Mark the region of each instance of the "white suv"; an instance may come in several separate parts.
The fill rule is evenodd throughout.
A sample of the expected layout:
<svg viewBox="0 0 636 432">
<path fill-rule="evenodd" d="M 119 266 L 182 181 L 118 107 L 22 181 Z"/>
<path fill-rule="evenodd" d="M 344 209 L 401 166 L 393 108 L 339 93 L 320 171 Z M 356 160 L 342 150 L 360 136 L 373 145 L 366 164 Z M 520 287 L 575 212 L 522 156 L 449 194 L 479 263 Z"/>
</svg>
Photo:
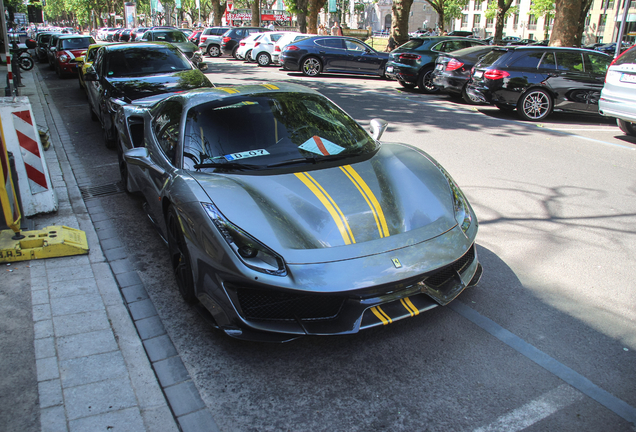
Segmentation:
<svg viewBox="0 0 636 432">
<path fill-rule="evenodd" d="M 273 63 L 275 64 L 279 63 L 279 57 L 283 47 L 286 45 L 309 36 L 308 35 L 296 32 L 271 32 L 262 37 L 253 48 L 251 54 L 251 59 L 257 62 L 259 66 L 267 66 Z"/>
<path fill-rule="evenodd" d="M 605 116 L 617 118 L 617 124 L 624 133 L 631 136 L 636 136 L 636 45 L 612 61 L 606 74 L 604 86 L 601 93 L 601 97 L 599 101 L 599 113 Z"/>
</svg>

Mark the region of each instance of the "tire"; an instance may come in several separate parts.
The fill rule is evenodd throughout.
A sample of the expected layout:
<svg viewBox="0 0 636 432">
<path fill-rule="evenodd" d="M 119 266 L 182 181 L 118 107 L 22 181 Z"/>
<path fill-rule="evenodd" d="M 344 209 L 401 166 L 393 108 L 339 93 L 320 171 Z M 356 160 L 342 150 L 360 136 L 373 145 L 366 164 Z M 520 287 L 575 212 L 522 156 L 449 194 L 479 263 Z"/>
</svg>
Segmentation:
<svg viewBox="0 0 636 432">
<path fill-rule="evenodd" d="M 440 89 L 433 84 L 433 77 L 432 77 L 434 69 L 432 67 L 422 70 L 418 78 L 418 83 L 417 83 L 419 90 L 423 93 L 430 94 L 437 93 Z"/>
<path fill-rule="evenodd" d="M 19 57 L 19 64 L 20 68 L 26 71 L 27 71 L 31 70 L 34 66 L 34 62 L 33 61 L 30 57 L 24 56 L 23 57 Z"/>
<path fill-rule="evenodd" d="M 215 45 L 209 45 L 207 49 L 207 54 L 211 57 L 220 57 L 221 55 L 220 47 Z"/>
<path fill-rule="evenodd" d="M 529 121 L 539 121 L 543 120 L 551 113 L 553 105 L 552 97 L 544 90 L 537 88 L 529 90 L 520 97 L 517 106 L 518 115 L 523 119 Z"/>
<path fill-rule="evenodd" d="M 467 86 L 465 85 L 462 90 L 461 96 L 464 102 L 471 105 L 480 105 L 481 103 L 480 101 L 473 98 L 468 94 L 467 90 Z"/>
<path fill-rule="evenodd" d="M 103 136 L 105 145 L 107 149 L 112 149 L 115 147 L 116 143 L 116 142 L 115 138 L 110 138 L 108 135 L 108 131 L 105 129 L 103 129 Z"/>
<path fill-rule="evenodd" d="M 309 77 L 313 77 L 317 76 L 321 73 L 322 69 L 322 65 L 320 61 L 317 57 L 311 56 L 303 60 L 301 66 L 301 70 L 304 75 Z"/>
<path fill-rule="evenodd" d="M 625 121 L 621 119 L 617 119 L 617 124 L 620 129 L 627 135 L 634 136 L 636 136 L 636 123 Z"/>
<path fill-rule="evenodd" d="M 271 63 L 271 58 L 268 52 L 262 52 L 260 53 L 259 53 L 256 59 L 257 62 L 259 66 L 264 66 L 262 67 L 269 66 Z"/>
<path fill-rule="evenodd" d="M 240 59 L 237 52 L 238 50 L 238 46 L 236 47 L 232 50 L 232 57 L 237 60 L 241 60 Z"/>
<path fill-rule="evenodd" d="M 402 81 L 398 81 L 400 85 L 404 88 L 409 89 L 413 89 L 417 86 L 416 85 L 415 83 L 406 82 Z"/>
<path fill-rule="evenodd" d="M 248 50 L 246 53 L 244 58 L 245 62 L 251 63 L 252 62 L 251 57 L 252 50 Z"/>
<path fill-rule="evenodd" d="M 169 256 L 175 278 L 180 292 L 185 302 L 189 304 L 195 303 L 197 298 L 195 294 L 191 263 L 187 247 L 176 212 L 175 208 L 170 206 L 166 219 L 166 223 L 168 244 Z"/>
<path fill-rule="evenodd" d="M 130 187 L 128 179 L 128 171 L 127 164 L 123 156 L 123 152 L 121 143 L 118 143 L 117 148 L 118 161 L 121 181 L 123 187 L 126 193 L 131 193 Z"/>
</svg>

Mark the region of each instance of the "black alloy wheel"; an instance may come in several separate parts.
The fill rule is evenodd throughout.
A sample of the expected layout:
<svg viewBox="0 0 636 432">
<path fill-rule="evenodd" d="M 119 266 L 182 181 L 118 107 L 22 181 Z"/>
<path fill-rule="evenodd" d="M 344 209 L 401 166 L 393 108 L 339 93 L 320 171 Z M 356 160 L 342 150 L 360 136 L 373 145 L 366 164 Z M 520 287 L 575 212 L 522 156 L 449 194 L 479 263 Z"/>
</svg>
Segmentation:
<svg viewBox="0 0 636 432">
<path fill-rule="evenodd" d="M 465 103 L 473 105 L 477 105 L 482 103 L 477 99 L 470 95 L 467 91 L 467 85 L 464 85 L 463 89 L 462 90 L 461 96 Z"/>
<path fill-rule="evenodd" d="M 544 90 L 537 88 L 529 90 L 525 93 L 522 96 L 518 101 L 517 110 L 522 119 L 530 121 L 539 121 L 543 120 L 551 113 L 553 104 L 551 96 Z"/>
<path fill-rule="evenodd" d="M 318 76 L 321 72 L 322 68 L 322 64 L 318 58 L 314 56 L 310 56 L 303 60 L 301 67 L 302 73 L 306 76 L 313 77 Z"/>
<path fill-rule="evenodd" d="M 186 243 L 184 238 L 176 211 L 172 205 L 168 210 L 166 223 L 169 254 L 170 260 L 175 278 L 180 292 L 185 302 L 190 304 L 194 303 L 197 299 L 195 294 L 191 263 Z"/>
<path fill-rule="evenodd" d="M 434 68 L 430 67 L 421 71 L 421 72 L 418 78 L 418 87 L 422 93 L 430 94 L 438 92 L 440 89 L 433 84 L 433 74 Z"/>
</svg>

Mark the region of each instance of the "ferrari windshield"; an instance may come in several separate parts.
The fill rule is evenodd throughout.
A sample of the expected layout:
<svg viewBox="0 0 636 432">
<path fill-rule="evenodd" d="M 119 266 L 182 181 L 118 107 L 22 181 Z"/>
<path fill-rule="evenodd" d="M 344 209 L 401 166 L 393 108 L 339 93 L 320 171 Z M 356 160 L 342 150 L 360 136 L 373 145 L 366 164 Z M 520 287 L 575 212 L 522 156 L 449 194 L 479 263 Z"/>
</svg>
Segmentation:
<svg viewBox="0 0 636 432">
<path fill-rule="evenodd" d="M 118 49 L 113 51 L 108 62 L 108 69 L 107 73 L 108 77 L 123 77 L 137 75 L 147 75 L 178 72 L 192 69 L 190 63 L 176 50 L 161 46 L 153 47 L 135 47 L 132 43 L 124 49 Z"/>
<path fill-rule="evenodd" d="M 229 162 L 228 169 L 235 169 L 238 162 L 254 169 L 302 163 L 321 163 L 325 161 L 361 155 L 375 150 L 377 145 L 367 132 L 350 117 L 327 99 L 319 95 L 304 93 L 273 93 L 237 96 L 196 106 L 190 109 L 187 115 L 184 144 L 184 168 L 192 170 L 218 168 Z"/>
</svg>

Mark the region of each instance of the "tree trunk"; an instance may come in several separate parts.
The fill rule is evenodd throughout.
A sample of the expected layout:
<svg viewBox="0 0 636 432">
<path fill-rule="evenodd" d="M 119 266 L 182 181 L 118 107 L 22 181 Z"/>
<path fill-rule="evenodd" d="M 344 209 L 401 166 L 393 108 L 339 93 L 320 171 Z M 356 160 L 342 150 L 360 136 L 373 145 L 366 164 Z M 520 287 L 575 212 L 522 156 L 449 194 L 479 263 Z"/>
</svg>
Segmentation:
<svg viewBox="0 0 636 432">
<path fill-rule="evenodd" d="M 218 0 L 212 0 L 213 20 L 213 25 L 216 26 L 221 26 L 222 24 L 222 18 L 225 12 L 226 8 L 227 2 L 222 3 Z"/>
<path fill-rule="evenodd" d="M 251 24 L 254 27 L 260 27 L 260 0 L 253 0 L 251 6 L 252 17 Z"/>
<path fill-rule="evenodd" d="M 581 38 L 576 36 L 579 28 L 579 22 L 582 5 L 580 0 L 556 0 L 555 5 L 555 19 L 550 42 L 550 46 L 562 47 L 570 47 L 577 46 L 577 41 Z"/>
<path fill-rule="evenodd" d="M 582 43 L 582 37 L 585 30 L 585 25 L 586 19 L 593 2 L 593 0 L 582 0 L 581 10 L 579 16 L 578 24 L 577 37 L 575 41 L 576 46 L 580 46 Z"/>
<path fill-rule="evenodd" d="M 408 41 L 410 37 L 408 33 L 408 20 L 413 0 L 393 0 L 392 7 L 392 15 L 391 34 L 393 38 L 398 46 Z"/>
<path fill-rule="evenodd" d="M 328 0 L 309 0 L 309 4 L 308 7 L 309 11 L 308 16 L 308 23 L 306 33 L 313 34 L 317 34 L 317 24 L 318 16 L 320 11 L 324 6 Z"/>
<path fill-rule="evenodd" d="M 510 8 L 512 4 L 512 0 L 498 0 L 498 5 L 495 22 L 495 33 L 493 37 L 493 44 L 498 45 L 502 44 L 503 33 L 503 29 L 505 25 L 506 14 Z"/>
<path fill-rule="evenodd" d="M 307 18 L 309 0 L 297 0 L 296 2 L 297 14 L 296 12 L 298 26 L 301 33 L 307 33 L 307 23 L 306 16 Z"/>
</svg>

